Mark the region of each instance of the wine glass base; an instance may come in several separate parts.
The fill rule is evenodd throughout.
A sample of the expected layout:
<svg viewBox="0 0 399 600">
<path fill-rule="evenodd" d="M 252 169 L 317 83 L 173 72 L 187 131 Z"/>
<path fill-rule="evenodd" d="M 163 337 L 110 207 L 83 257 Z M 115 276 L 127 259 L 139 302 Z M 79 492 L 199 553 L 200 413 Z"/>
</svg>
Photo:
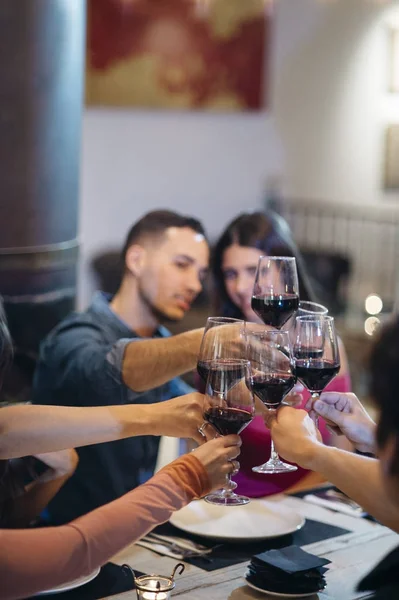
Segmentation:
<svg viewBox="0 0 399 600">
<path fill-rule="evenodd" d="M 270 460 L 262 465 L 251 468 L 253 472 L 264 474 L 277 474 L 281 473 L 294 472 L 299 468 L 295 465 L 291 465 L 280 460 Z"/>
<path fill-rule="evenodd" d="M 230 495 L 226 496 L 222 494 L 218 494 L 214 493 L 215 494 L 208 494 L 204 499 L 207 503 L 223 506 L 236 506 L 248 504 L 250 502 L 250 498 L 243 496 L 238 495 L 234 493 Z"/>
</svg>

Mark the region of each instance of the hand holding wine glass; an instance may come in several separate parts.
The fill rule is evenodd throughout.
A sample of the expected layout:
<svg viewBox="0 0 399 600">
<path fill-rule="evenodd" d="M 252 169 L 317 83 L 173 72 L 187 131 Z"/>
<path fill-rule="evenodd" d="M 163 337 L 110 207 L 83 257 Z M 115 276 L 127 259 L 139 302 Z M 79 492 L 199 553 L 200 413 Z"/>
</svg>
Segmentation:
<svg viewBox="0 0 399 600">
<path fill-rule="evenodd" d="M 255 279 L 251 304 L 252 309 L 262 320 L 266 324 L 278 329 L 281 329 L 286 322 L 295 314 L 298 308 L 299 298 L 299 288 L 296 261 L 294 257 L 260 256 Z"/>
<path fill-rule="evenodd" d="M 227 367 L 224 359 L 210 361 L 208 368 L 208 374 L 205 393 L 203 418 L 206 422 L 212 425 L 219 435 L 223 436 L 233 434 L 239 434 L 252 420 L 255 410 L 254 398 L 252 392 L 245 384 L 249 377 L 249 362 L 239 358 L 234 365 L 234 377 L 232 377 L 231 362 Z M 249 502 L 249 498 L 235 494 L 234 490 L 237 486 L 228 474 L 225 488 L 220 492 L 216 492 L 205 497 L 206 502 L 214 504 L 229 506 L 246 504 Z M 244 385 L 240 385 L 243 381 Z"/>
</svg>

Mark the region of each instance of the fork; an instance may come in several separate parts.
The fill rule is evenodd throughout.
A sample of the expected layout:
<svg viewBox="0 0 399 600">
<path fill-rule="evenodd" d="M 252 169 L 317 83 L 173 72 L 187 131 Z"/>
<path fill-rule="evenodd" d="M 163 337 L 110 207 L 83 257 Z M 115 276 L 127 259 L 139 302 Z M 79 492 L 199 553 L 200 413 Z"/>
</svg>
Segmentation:
<svg viewBox="0 0 399 600">
<path fill-rule="evenodd" d="M 136 545 L 141 546 L 161 555 L 163 555 L 180 560 L 185 560 L 189 558 L 200 558 L 209 562 L 212 562 L 212 558 L 206 555 L 211 553 L 213 549 L 208 549 L 204 551 L 192 550 L 178 547 L 176 544 L 164 542 L 157 542 L 156 540 L 148 539 L 146 535 L 145 537 L 135 543 Z"/>
<path fill-rule="evenodd" d="M 206 552 L 213 549 L 208 546 L 206 546 L 192 540 L 175 536 L 172 537 L 154 533 L 155 532 L 150 532 L 144 537 L 147 539 L 156 541 L 179 548 L 195 551 Z"/>
<path fill-rule="evenodd" d="M 346 495 L 338 490 L 331 489 L 326 491 L 326 495 L 332 498 L 333 499 L 337 499 L 341 501 L 349 506 L 355 510 L 362 512 L 363 512 L 363 509 L 359 504 L 352 500 Z"/>
</svg>

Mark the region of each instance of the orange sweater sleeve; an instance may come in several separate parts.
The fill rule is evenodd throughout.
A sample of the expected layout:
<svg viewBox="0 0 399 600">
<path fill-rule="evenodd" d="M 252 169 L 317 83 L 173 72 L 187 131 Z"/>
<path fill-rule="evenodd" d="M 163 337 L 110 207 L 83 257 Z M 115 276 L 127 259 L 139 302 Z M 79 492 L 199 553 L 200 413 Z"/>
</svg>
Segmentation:
<svg viewBox="0 0 399 600">
<path fill-rule="evenodd" d="M 185 455 L 164 468 L 147 482 L 119 499 L 92 512 L 64 526 L 49 528 L 26 530 L 0 530 L 0 570 L 1 600 L 12 600 L 26 597 L 43 590 L 51 588 L 89 573 L 106 562 L 115 554 L 126 546 L 138 540 L 155 526 L 168 520 L 173 512 L 183 507 L 193 499 L 202 495 L 208 491 L 210 486 L 205 469 L 194 455 Z"/>
</svg>

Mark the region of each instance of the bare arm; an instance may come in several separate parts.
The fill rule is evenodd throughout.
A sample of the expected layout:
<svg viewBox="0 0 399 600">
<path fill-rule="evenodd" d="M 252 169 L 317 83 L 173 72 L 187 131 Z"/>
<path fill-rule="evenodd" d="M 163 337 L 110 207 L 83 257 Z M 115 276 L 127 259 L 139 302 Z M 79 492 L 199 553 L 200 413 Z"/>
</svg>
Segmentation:
<svg viewBox="0 0 399 600">
<path fill-rule="evenodd" d="M 199 393 L 193 393 L 157 404 L 89 407 L 73 407 L 26 405 L 5 407 L 0 410 L 0 459 L 16 458 L 39 453 L 51 452 L 64 449 L 120 439 L 137 435 L 166 435 L 174 437 L 191 437 L 201 444 L 204 440 L 198 432 L 198 428 L 203 421 L 202 416 L 203 396 Z M 206 433 L 211 435 L 211 428 L 208 427 Z"/>
<path fill-rule="evenodd" d="M 318 441 L 314 424 L 305 411 L 292 409 L 291 407 L 283 407 L 277 413 L 277 418 L 268 419 L 276 449 L 283 458 L 296 463 L 304 468 L 319 472 L 328 480 L 357 502 L 366 510 L 385 525 L 399 532 L 399 509 L 389 500 L 382 477 L 379 461 L 374 459 L 347 452 L 341 449 L 325 446 Z"/>
<path fill-rule="evenodd" d="M 314 452 L 309 465 L 311 469 L 320 473 L 328 480 L 363 507 L 367 512 L 371 514 L 382 523 L 399 533 L 399 508 L 393 505 L 385 491 L 384 483 L 382 479 L 380 464 L 378 460 L 347 452 L 337 448 L 322 446 Z"/>
<path fill-rule="evenodd" d="M 159 386 L 173 378 L 195 368 L 204 329 L 197 329 L 166 338 L 134 341 L 128 344 L 125 349 L 122 368 L 122 379 L 128 387 L 137 392 L 143 392 Z"/>
</svg>

